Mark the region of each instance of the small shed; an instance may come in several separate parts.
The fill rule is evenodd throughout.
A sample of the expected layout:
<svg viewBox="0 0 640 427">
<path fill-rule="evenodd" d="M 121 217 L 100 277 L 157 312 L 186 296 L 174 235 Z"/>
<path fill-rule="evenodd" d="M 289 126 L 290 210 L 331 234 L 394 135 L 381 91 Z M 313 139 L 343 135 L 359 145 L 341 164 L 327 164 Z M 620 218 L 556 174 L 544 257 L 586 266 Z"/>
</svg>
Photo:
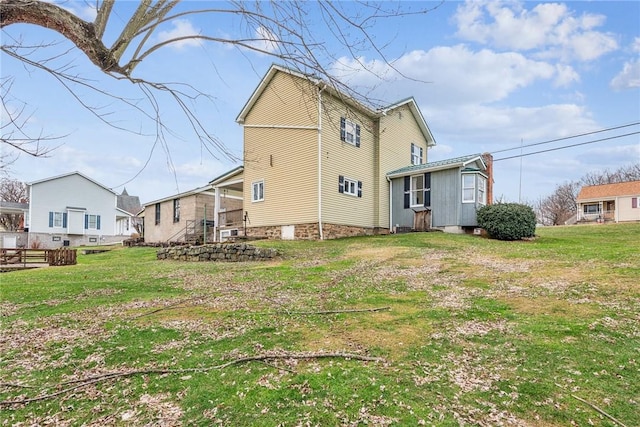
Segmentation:
<svg viewBox="0 0 640 427">
<path fill-rule="evenodd" d="M 478 208 L 491 203 L 493 179 L 492 174 L 492 158 L 489 153 L 465 156 L 401 168 L 386 174 L 389 181 L 391 205 L 390 212 L 390 221 L 393 232 L 410 231 L 440 230 L 450 232 L 464 232 L 477 227 L 476 213 Z"/>
</svg>

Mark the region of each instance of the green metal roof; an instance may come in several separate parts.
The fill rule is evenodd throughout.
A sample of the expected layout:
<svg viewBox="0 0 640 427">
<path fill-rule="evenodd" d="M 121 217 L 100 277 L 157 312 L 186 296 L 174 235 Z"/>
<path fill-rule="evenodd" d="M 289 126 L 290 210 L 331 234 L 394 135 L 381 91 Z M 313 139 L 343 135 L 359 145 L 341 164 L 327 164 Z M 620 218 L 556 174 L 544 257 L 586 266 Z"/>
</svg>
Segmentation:
<svg viewBox="0 0 640 427">
<path fill-rule="evenodd" d="M 440 170 L 463 166 L 467 163 L 478 158 L 481 160 L 481 154 L 475 154 L 437 161 L 424 164 L 407 166 L 387 173 L 388 177 L 402 176 L 422 172 L 427 172 L 435 170 Z"/>
</svg>

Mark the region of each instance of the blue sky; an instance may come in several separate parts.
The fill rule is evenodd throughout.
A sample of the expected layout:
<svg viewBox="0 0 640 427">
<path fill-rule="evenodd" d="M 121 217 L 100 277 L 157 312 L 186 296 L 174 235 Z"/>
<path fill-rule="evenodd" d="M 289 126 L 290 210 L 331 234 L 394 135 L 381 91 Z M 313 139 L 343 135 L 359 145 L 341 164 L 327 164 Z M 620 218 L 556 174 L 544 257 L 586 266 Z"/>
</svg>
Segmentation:
<svg viewBox="0 0 640 427">
<path fill-rule="evenodd" d="M 446 2 L 428 14 L 381 21 L 370 31 L 394 64 L 393 70 L 372 52 L 363 52 L 356 63 L 342 45 L 327 45 L 334 57 L 325 64 L 353 87 L 371 88 L 372 96 L 390 103 L 414 96 L 438 144 L 428 155 L 429 162 L 484 151 L 495 152 L 496 159 L 518 155 L 523 144 L 523 154 L 574 144 L 581 146 L 495 162 L 495 196 L 504 200 L 532 202 L 552 192 L 555 186 L 595 171 L 618 168 L 640 160 L 640 124 L 534 147 L 528 145 L 640 122 L 640 1 L 557 2 Z M 118 192 L 124 187 L 145 202 L 196 188 L 237 165 L 219 154 L 216 159 L 199 144 L 170 100 L 159 96 L 163 120 L 171 127 L 166 146 L 154 145 L 153 123 L 132 108 L 88 92 L 86 99 L 108 117 L 111 122 L 136 132 L 127 132 L 108 126 L 84 109 L 51 77 L 2 55 L 1 76 L 14 76 L 10 108 L 26 104 L 31 132 L 62 137 L 48 145 L 60 145 L 46 158 L 31 158 L 22 154 L 9 169 L 12 177 L 27 182 L 78 170 Z M 133 74 L 157 82 L 179 81 L 191 84 L 212 97 L 192 104 L 202 122 L 239 158 L 242 152 L 242 129 L 234 120 L 272 62 L 273 57 L 210 42 L 169 46 L 148 57 Z M 247 29 L 236 19 L 212 15 L 187 17 L 163 29 L 168 35 L 200 32 L 215 36 L 242 37 Z M 128 82 L 119 82 L 102 74 L 78 52 L 63 56 L 73 72 L 131 99 L 143 98 Z M 15 38 L 29 43 L 63 41 L 40 55 L 64 51 L 70 46 L 57 33 L 25 25 L 13 25 L 2 31 L 3 44 Z M 314 13 L 313 3 L 309 3 L 308 20 L 320 41 L 326 28 Z M 92 13 L 85 2 L 64 2 L 65 7 L 89 19 Z M 119 2 L 113 25 L 132 8 L 131 2 Z M 403 2 L 402 8 L 431 7 L 438 3 Z M 200 1 L 196 7 L 219 7 L 224 4 Z M 193 7 L 196 2 L 186 2 L 182 7 Z M 587 142 L 611 137 L 603 142 Z"/>
</svg>

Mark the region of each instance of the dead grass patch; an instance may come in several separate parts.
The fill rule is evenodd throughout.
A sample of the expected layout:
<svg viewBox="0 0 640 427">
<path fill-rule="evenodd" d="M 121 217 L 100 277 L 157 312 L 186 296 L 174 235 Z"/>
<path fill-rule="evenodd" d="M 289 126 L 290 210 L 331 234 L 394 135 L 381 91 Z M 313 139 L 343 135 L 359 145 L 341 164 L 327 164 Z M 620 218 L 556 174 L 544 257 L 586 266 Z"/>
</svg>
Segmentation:
<svg viewBox="0 0 640 427">
<path fill-rule="evenodd" d="M 505 297 L 499 299 L 507 304 L 517 312 L 522 314 L 537 315 L 550 315 L 571 318 L 577 317 L 582 318 L 591 318 L 598 315 L 602 311 L 592 304 L 577 304 L 566 300 L 550 297 L 543 297 L 529 298 L 520 296 L 511 298 Z"/>
</svg>

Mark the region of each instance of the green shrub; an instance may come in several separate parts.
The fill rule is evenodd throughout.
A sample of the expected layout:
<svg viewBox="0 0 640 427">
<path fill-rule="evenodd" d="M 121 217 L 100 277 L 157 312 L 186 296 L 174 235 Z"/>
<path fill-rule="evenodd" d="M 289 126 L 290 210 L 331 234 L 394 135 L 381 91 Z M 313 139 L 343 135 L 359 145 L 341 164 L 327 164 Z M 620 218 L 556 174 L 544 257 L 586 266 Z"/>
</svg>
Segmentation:
<svg viewBox="0 0 640 427">
<path fill-rule="evenodd" d="M 526 205 L 514 203 L 502 203 L 498 204 L 484 206 L 477 211 L 477 217 L 478 225 L 487 231 L 490 237 L 501 240 L 517 240 L 535 235 L 536 217 L 532 208 Z"/>
</svg>

